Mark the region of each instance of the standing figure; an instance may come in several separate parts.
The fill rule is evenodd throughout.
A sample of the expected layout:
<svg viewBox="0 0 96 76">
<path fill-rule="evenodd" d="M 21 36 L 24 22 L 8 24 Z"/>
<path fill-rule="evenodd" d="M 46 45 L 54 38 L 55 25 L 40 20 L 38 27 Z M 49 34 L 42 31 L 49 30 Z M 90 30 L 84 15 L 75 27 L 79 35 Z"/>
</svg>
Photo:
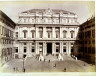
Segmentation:
<svg viewBox="0 0 96 76">
<path fill-rule="evenodd" d="M 13 69 L 15 73 L 15 66 Z"/>
</svg>

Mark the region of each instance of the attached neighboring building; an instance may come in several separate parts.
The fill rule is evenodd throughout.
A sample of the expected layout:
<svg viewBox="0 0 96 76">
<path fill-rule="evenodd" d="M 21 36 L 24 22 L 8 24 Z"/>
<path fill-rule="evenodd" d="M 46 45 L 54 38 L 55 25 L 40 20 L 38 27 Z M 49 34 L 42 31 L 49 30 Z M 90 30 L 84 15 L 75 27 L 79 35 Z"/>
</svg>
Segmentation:
<svg viewBox="0 0 96 76">
<path fill-rule="evenodd" d="M 15 23 L 5 14 L 1 11 L 0 12 L 0 65 L 2 65 L 8 61 L 12 58 L 14 48 L 13 45 L 14 38 L 13 35 L 15 27 Z"/>
<path fill-rule="evenodd" d="M 25 58 L 26 56 L 28 57 L 32 57 L 32 55 L 36 55 L 40 54 L 45 55 L 50 54 L 55 55 L 60 53 L 70 55 L 74 52 L 77 54 L 78 47 L 73 48 L 74 42 L 75 42 L 77 38 L 78 28 L 79 23 L 77 21 L 77 15 L 74 13 L 67 11 L 63 10 L 47 9 L 31 9 L 33 10 L 24 11 L 26 12 L 21 12 L 19 15 L 19 21 L 15 29 L 15 35 L 14 35 L 16 39 L 15 44 L 15 49 L 14 58 Z"/>
<path fill-rule="evenodd" d="M 78 46 L 79 49 L 78 51 L 79 55 L 78 53 L 79 57 L 80 58 L 88 62 L 94 63 L 95 61 L 95 17 L 94 17 L 92 18 L 89 20 L 88 20 L 82 24 L 80 26 L 78 36 L 79 34 L 79 48 Z"/>
</svg>

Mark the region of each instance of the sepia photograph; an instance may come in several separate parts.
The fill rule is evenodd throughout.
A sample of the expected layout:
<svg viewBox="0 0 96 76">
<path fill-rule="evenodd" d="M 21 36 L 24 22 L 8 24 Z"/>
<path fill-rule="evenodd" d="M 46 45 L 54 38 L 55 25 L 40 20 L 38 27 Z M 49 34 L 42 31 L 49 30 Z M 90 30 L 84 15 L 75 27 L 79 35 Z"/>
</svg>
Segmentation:
<svg viewBox="0 0 96 76">
<path fill-rule="evenodd" d="M 19 0 L 21 1 L 0 1 L 0 72 L 3 73 L 14 73 L 12 74 L 21 73 L 47 73 L 57 73 L 74 72 L 96 72 L 96 67 L 95 63 L 96 58 L 95 41 L 95 1 L 25 1 L 27 0 L 23 1 Z"/>
</svg>

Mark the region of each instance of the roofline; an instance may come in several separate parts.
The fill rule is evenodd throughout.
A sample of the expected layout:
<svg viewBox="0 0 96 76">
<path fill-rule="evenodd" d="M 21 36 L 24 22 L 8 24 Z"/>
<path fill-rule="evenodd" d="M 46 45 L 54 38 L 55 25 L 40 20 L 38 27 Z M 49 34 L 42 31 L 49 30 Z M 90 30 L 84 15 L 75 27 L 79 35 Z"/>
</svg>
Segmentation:
<svg viewBox="0 0 96 76">
<path fill-rule="evenodd" d="M 90 19 L 86 19 L 88 20 L 79 25 L 79 27 L 80 27 L 88 23 L 92 20 L 96 21 L 95 20 L 95 17 L 91 17 Z"/>
<path fill-rule="evenodd" d="M 9 17 L 4 13 L 0 10 L 0 14 L 10 22 L 15 26 L 16 26 L 16 23 L 9 18 L 11 17 Z"/>
<path fill-rule="evenodd" d="M 71 13 L 75 15 L 77 14 L 69 11 L 68 11 L 61 9 L 50 9 L 53 10 L 59 10 Z M 35 10 L 35 9 L 31 9 L 26 11 L 20 12 L 23 13 L 31 10 Z M 37 10 L 41 10 L 39 9 L 37 8 Z M 44 9 L 42 10 L 46 10 L 48 9 Z"/>
</svg>

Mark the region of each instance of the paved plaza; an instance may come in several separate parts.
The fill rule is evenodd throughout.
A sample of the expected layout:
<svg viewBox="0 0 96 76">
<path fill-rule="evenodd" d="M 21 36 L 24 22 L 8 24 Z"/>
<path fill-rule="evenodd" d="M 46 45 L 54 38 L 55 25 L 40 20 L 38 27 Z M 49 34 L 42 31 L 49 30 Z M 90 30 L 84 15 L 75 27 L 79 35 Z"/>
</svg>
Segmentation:
<svg viewBox="0 0 96 76">
<path fill-rule="evenodd" d="M 64 60 L 63 61 L 59 61 L 55 59 L 58 57 L 54 56 L 52 56 L 44 57 L 47 59 L 44 61 L 39 61 L 35 56 L 33 57 L 28 57 L 24 60 L 24 64 L 25 72 L 94 72 L 95 70 L 95 65 L 89 64 L 85 62 L 80 60 L 76 60 L 71 57 L 66 55 L 65 57 L 64 55 Z M 21 72 L 22 74 L 23 70 L 22 72 L 23 68 L 23 59 L 13 59 L 11 60 L 5 64 L 2 68 L 2 72 Z M 14 71 L 14 66 L 16 68 Z M 48 61 L 49 59 L 50 61 L 51 62 Z M 53 60 L 54 59 L 56 60 Z"/>
</svg>

